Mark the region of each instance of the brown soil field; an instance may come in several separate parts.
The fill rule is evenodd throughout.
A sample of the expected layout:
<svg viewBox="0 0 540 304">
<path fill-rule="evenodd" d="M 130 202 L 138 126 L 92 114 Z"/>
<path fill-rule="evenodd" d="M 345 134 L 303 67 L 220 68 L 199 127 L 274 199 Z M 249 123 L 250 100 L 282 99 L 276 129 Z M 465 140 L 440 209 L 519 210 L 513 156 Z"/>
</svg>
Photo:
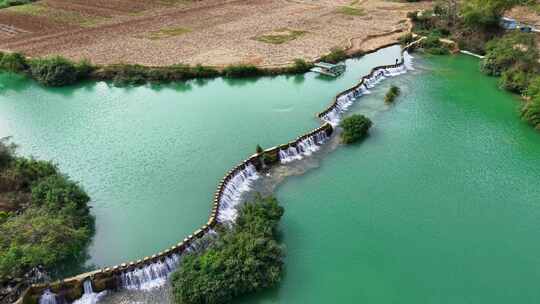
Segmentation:
<svg viewBox="0 0 540 304">
<path fill-rule="evenodd" d="M 42 0 L 30 5 L 19 6 L 0 10 L 0 50 L 21 52 L 29 56 L 42 56 L 61 55 L 74 60 L 85 58 L 96 64 L 133 63 L 151 66 L 163 66 L 180 63 L 219 66 L 242 63 L 263 66 L 277 66 L 289 64 L 296 58 L 313 60 L 328 52 L 334 47 L 346 48 L 349 52 L 368 51 L 393 42 L 410 27 L 406 17 L 407 12 L 428 7 L 430 2 L 409 3 L 377 0 L 160 0 Z"/>
</svg>

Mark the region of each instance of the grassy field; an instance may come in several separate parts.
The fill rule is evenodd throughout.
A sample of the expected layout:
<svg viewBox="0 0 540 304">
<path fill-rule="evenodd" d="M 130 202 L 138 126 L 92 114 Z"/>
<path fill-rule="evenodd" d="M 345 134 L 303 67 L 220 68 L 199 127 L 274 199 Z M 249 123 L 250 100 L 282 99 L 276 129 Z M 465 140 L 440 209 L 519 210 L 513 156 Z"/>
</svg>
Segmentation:
<svg viewBox="0 0 540 304">
<path fill-rule="evenodd" d="M 281 44 L 294 40 L 303 35 L 306 34 L 306 31 L 295 30 L 285 29 L 287 28 L 283 29 L 279 29 L 274 32 L 276 33 L 271 34 L 258 36 L 254 38 L 256 40 L 262 42 L 273 44 Z"/>
</svg>

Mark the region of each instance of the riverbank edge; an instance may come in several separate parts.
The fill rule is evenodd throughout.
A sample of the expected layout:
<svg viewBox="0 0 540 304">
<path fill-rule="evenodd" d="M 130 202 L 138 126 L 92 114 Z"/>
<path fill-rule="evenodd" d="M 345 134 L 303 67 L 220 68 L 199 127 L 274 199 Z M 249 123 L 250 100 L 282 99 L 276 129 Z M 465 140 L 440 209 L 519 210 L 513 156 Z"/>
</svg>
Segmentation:
<svg viewBox="0 0 540 304">
<path fill-rule="evenodd" d="M 181 254 L 192 244 L 203 237 L 218 224 L 218 216 L 221 198 L 226 184 L 238 173 L 250 165 L 254 165 L 257 171 L 262 171 L 264 167 L 280 163 L 279 151 L 295 147 L 302 141 L 318 133 L 325 132 L 328 137 L 334 132 L 334 126 L 323 119 L 324 114 L 336 107 L 338 98 L 360 87 L 366 80 L 374 75 L 378 70 L 402 66 L 404 65 L 403 52 L 418 42 L 418 40 L 402 48 L 401 53 L 401 60 L 398 64 L 378 66 L 371 69 L 370 73 L 362 77 L 359 83 L 348 89 L 342 91 L 335 95 L 331 104 L 316 116 L 324 123 L 319 127 L 302 135 L 288 143 L 273 147 L 252 155 L 229 171 L 219 183 L 213 199 L 211 212 L 207 223 L 177 244 L 151 256 L 109 267 L 99 269 L 51 283 L 39 284 L 32 285 L 23 292 L 15 304 L 37 304 L 44 291 L 49 289 L 56 294 L 62 296 L 70 302 L 79 299 L 83 294 L 83 283 L 88 280 L 91 282 L 94 292 L 100 292 L 106 290 L 117 290 L 119 286 L 119 277 L 124 272 L 144 267 L 162 260 L 166 257 L 175 254 Z M 375 52 L 383 48 L 398 44 L 393 43 L 389 45 L 382 46 L 370 52 Z"/>
<path fill-rule="evenodd" d="M 147 66 L 135 64 L 126 64 L 120 63 L 104 65 L 94 65 L 85 61 L 78 63 L 64 59 L 74 66 L 83 64 L 88 73 L 80 77 L 74 76 L 77 80 L 60 86 L 66 86 L 75 85 L 84 81 L 110 81 L 120 86 L 149 84 L 161 84 L 201 79 L 212 79 L 220 77 L 234 79 L 252 77 L 292 75 L 298 75 L 308 72 L 316 62 L 324 61 L 335 52 L 339 53 L 335 62 L 343 61 L 348 59 L 361 57 L 387 47 L 399 44 L 398 40 L 382 44 L 367 50 L 354 50 L 351 37 L 346 48 L 336 48 L 332 52 L 324 54 L 309 62 L 302 59 L 296 59 L 292 64 L 269 66 L 246 65 L 242 64 L 223 66 L 189 65 L 153 66 Z M 27 65 L 33 60 L 37 61 L 55 58 L 55 56 L 41 57 L 29 57 L 17 52 L 6 50 L 0 50 L 0 54 L 16 54 L 21 55 Z M 39 82 L 32 74 L 29 66 L 26 70 L 12 71 L 4 70 L 23 75 Z"/>
</svg>

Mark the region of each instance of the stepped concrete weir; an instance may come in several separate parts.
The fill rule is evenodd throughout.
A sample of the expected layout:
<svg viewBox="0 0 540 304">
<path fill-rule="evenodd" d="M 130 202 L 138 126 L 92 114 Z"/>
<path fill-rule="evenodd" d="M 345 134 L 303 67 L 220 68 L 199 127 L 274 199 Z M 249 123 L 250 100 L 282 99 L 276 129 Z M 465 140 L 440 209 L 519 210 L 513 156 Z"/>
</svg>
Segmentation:
<svg viewBox="0 0 540 304">
<path fill-rule="evenodd" d="M 389 77 L 397 76 L 413 69 L 411 57 L 406 50 L 415 45 L 418 40 L 402 48 L 401 59 L 397 64 L 374 67 L 368 75 L 361 78 L 358 84 L 336 95 L 330 105 L 316 116 L 324 122 L 320 127 L 300 136 L 288 143 L 273 147 L 252 155 L 229 171 L 220 181 L 214 196 L 208 222 L 180 242 L 154 255 L 85 273 L 48 284 L 34 284 L 24 291 L 16 304 L 53 304 L 60 303 L 95 304 L 105 292 L 124 289 L 131 290 L 147 290 L 161 287 L 175 270 L 181 266 L 182 256 L 187 253 L 200 251 L 207 247 L 217 235 L 214 229 L 217 225 L 230 225 L 236 218 L 237 207 L 242 203 L 242 195 L 251 190 L 252 183 L 259 177 L 259 172 L 264 171 L 267 166 L 285 164 L 306 157 L 319 150 L 320 146 L 325 144 L 333 133 L 343 114 L 350 106 L 379 82 Z"/>
</svg>

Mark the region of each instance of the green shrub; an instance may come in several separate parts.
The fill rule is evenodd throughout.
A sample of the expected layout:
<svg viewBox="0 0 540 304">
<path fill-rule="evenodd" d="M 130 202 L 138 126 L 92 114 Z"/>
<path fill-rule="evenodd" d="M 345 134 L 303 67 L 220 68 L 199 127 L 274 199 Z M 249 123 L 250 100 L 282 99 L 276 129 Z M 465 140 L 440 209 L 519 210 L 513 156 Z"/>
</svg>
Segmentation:
<svg viewBox="0 0 540 304">
<path fill-rule="evenodd" d="M 533 72 L 538 69 L 538 62 L 539 54 L 536 45 L 535 33 L 529 33 L 513 32 L 503 36 L 503 37 L 494 39 L 488 42 L 486 46 L 486 55 L 481 65 L 481 70 L 488 75 L 500 76 L 504 71 L 512 69 L 519 70 L 526 72 Z"/>
<path fill-rule="evenodd" d="M 414 40 L 412 33 L 408 33 L 399 37 L 398 40 L 401 45 L 407 45 L 413 42 Z"/>
<path fill-rule="evenodd" d="M 345 118 L 341 121 L 340 126 L 344 130 L 341 134 L 341 139 L 343 143 L 347 144 L 351 144 L 359 141 L 366 137 L 368 133 L 369 129 L 372 125 L 372 122 L 366 117 L 359 114 L 355 114 Z"/>
<path fill-rule="evenodd" d="M 0 211 L 0 225 L 6 221 L 11 215 L 11 213 L 4 211 Z"/>
<path fill-rule="evenodd" d="M 66 211 L 75 211 L 82 212 L 75 215 L 79 215 L 84 216 L 88 214 L 87 205 L 90 199 L 83 189 L 74 182 L 61 175 L 56 174 L 42 179 L 31 188 L 31 200 L 33 205 L 46 207 L 47 209 L 53 211 L 55 210 L 70 209 Z"/>
<path fill-rule="evenodd" d="M 78 79 L 77 70 L 74 63 L 64 58 L 58 56 L 56 57 L 30 60 L 29 64 L 31 76 L 40 83 L 46 86 L 62 86 L 75 83 Z"/>
<path fill-rule="evenodd" d="M 55 165 L 49 162 L 41 161 L 19 157 L 14 154 L 14 146 L 7 144 L 4 139 L 0 144 L 0 151 L 9 155 L 9 161 L 0 171 L 0 196 L 17 194 L 19 198 L 25 200 L 16 212 L 11 213 L 1 212 L 0 217 L 0 279 L 7 276 L 20 277 L 30 269 L 37 266 L 42 266 L 49 272 L 54 272 L 56 268 L 66 263 L 84 256 L 84 249 L 88 244 L 93 233 L 93 218 L 89 212 L 88 202 L 89 198 L 82 188 L 59 173 Z"/>
<path fill-rule="evenodd" d="M 347 55 L 345 51 L 345 50 L 335 47 L 337 48 L 332 48 L 330 53 L 321 57 L 320 60 L 326 62 L 330 63 L 334 63 L 334 64 L 344 60 L 347 59 Z"/>
<path fill-rule="evenodd" d="M 540 76 L 534 76 L 530 81 L 527 89 L 525 93 L 525 95 L 530 96 L 528 97 L 540 96 Z"/>
<path fill-rule="evenodd" d="M 471 27 L 494 28 L 498 27 L 498 23 L 504 12 L 517 3 L 517 1 L 511 0 L 469 0 L 463 2 L 461 13 L 463 19 L 466 24 Z"/>
<path fill-rule="evenodd" d="M 233 78 L 253 77 L 254 76 L 262 75 L 263 73 L 260 69 L 253 65 L 247 65 L 241 64 L 239 65 L 230 65 L 223 69 L 223 73 L 224 77 Z"/>
<path fill-rule="evenodd" d="M 204 304 L 229 303 L 233 298 L 258 291 L 276 285 L 282 277 L 284 252 L 276 239 L 278 223 L 284 212 L 274 197 L 265 198 L 257 197 L 253 203 L 246 203 L 239 210 L 239 214 L 235 224 L 230 228 L 225 228 L 219 234 L 218 240 L 205 251 L 198 254 L 191 254 L 184 257 L 182 264 L 178 271 L 173 274 L 172 281 L 174 296 L 177 303 L 186 304 Z"/>
<path fill-rule="evenodd" d="M 527 121 L 530 125 L 534 127 L 538 130 L 540 130 L 540 95 L 539 95 L 525 103 L 524 107 L 522 109 L 521 114 L 523 119 Z"/>
<path fill-rule="evenodd" d="M 79 62 L 75 64 L 75 67 L 77 75 L 77 79 L 81 80 L 84 79 L 88 78 L 91 74 L 96 68 L 96 67 L 91 64 L 87 59 L 84 59 Z"/>
<path fill-rule="evenodd" d="M 39 180 L 58 173 L 56 166 L 50 162 L 25 158 L 17 157 L 12 163 L 10 167 L 3 172 L 3 181 L 10 184 L 10 188 L 16 191 L 29 191 L 31 186 L 35 184 Z"/>
<path fill-rule="evenodd" d="M 158 67 L 152 68 L 139 65 L 121 64 L 117 64 L 113 65 L 105 66 L 93 74 L 98 79 L 108 80 L 112 79 L 114 85 L 118 86 L 135 85 L 140 85 L 149 82 L 164 83 L 174 81 L 182 81 L 197 78 L 206 78 L 215 77 L 220 75 L 219 71 L 212 68 L 199 65 L 192 67 L 187 65 L 179 64 L 173 65 L 169 67 Z"/>
<path fill-rule="evenodd" d="M 5 53 L 0 60 L 0 69 L 5 70 L 11 72 L 23 72 L 27 70 L 28 68 L 28 64 L 25 57 L 22 54 L 18 53 Z"/>
<path fill-rule="evenodd" d="M 0 138 L 0 172 L 2 172 L 4 168 L 5 168 L 15 159 L 14 155 L 16 147 L 13 143 L 9 143 L 9 137 L 3 137 L 5 138 Z"/>
<path fill-rule="evenodd" d="M 93 231 L 87 227 L 76 228 L 78 219 L 40 208 L 31 207 L 19 215 L 8 218 L 0 227 L 2 234 L 2 242 L 0 242 L 0 277 L 10 276 L 19 276 L 31 268 L 40 265 L 49 271 L 67 261 L 78 257 L 88 243 Z"/>
<path fill-rule="evenodd" d="M 443 45 L 440 41 L 440 35 L 436 33 L 430 33 L 425 39 L 421 41 L 421 45 L 425 52 L 434 55 L 445 55 L 449 53 L 449 51 L 447 47 Z"/>
<path fill-rule="evenodd" d="M 499 85 L 503 88 L 509 91 L 520 94 L 526 92 L 528 85 L 530 76 L 525 72 L 520 70 L 512 69 L 511 70 L 507 70 L 502 73 L 499 81 Z"/>
<path fill-rule="evenodd" d="M 295 59 L 292 68 L 289 69 L 289 73 L 294 74 L 298 74 L 308 72 L 313 66 L 313 64 L 307 62 L 303 59 Z"/>
<path fill-rule="evenodd" d="M 385 102 L 388 103 L 393 103 L 396 97 L 400 95 L 400 89 L 396 86 L 392 85 L 389 90 L 385 96 Z"/>
</svg>

